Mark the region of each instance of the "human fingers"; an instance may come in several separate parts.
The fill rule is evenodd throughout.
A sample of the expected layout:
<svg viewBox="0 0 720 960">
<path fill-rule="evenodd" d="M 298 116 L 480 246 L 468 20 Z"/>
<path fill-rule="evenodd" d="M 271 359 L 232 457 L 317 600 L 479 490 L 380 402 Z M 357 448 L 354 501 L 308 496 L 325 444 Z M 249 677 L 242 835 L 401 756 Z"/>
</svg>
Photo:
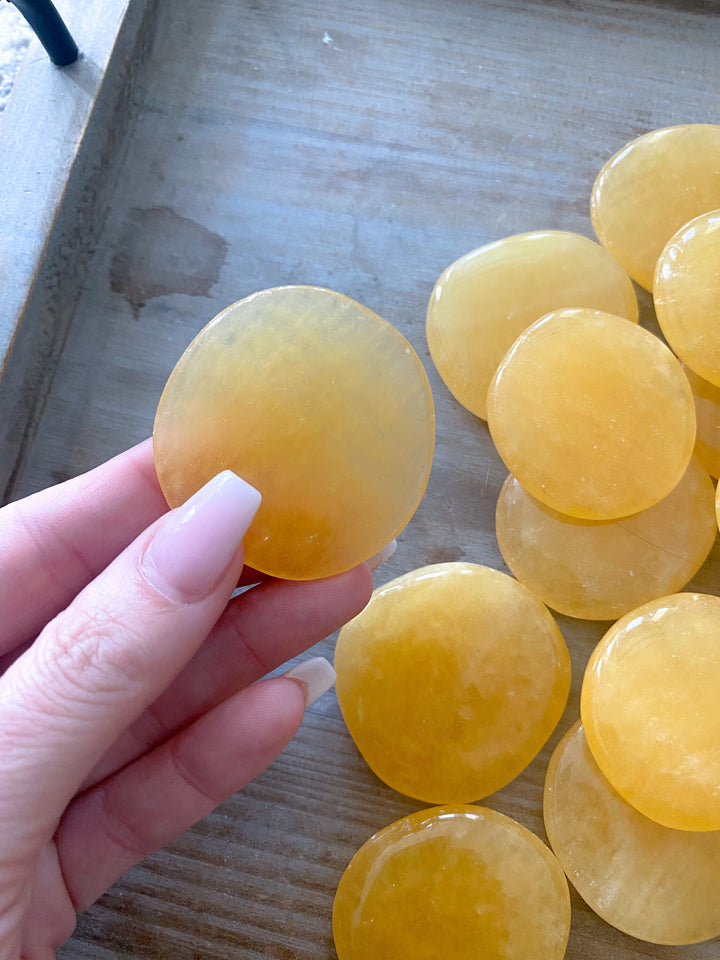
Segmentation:
<svg viewBox="0 0 720 960">
<path fill-rule="evenodd" d="M 301 582 L 270 580 L 233 600 L 223 613 L 207 640 L 178 677 L 111 747 L 83 784 L 87 788 L 159 744 L 218 704 L 332 633 L 361 611 L 371 597 L 372 577 L 367 565 L 363 564 L 343 574 L 323 580 Z"/>
<path fill-rule="evenodd" d="M 232 697 L 160 747 L 75 799 L 63 819 L 55 836 L 66 884 L 77 909 L 85 909 L 119 876 L 151 852 L 163 846 L 248 783 L 268 766 L 294 735 L 302 719 L 306 697 L 305 687 L 286 677 L 261 681 Z M 314 695 L 330 686 L 335 675 L 327 661 L 322 661 L 321 676 L 313 681 Z M 306 663 L 310 668 L 317 667 L 317 660 Z"/>
<path fill-rule="evenodd" d="M 0 653 L 0 676 L 31 646 L 34 640 L 34 636 L 29 639 L 17 645 L 4 653 Z M 269 579 L 267 575 L 256 570 L 248 565 L 244 565 L 235 587 L 243 587 L 260 584 Z"/>
<path fill-rule="evenodd" d="M 156 477 L 152 457 L 152 442 L 148 440 L 83 475 L 3 507 L 0 514 L 0 654 L 31 638 L 130 543 L 168 508 Z"/>
<path fill-rule="evenodd" d="M 0 677 L 0 766 L 3 787 L 0 797 L 0 850 L 3 856 L 23 856 L 39 849 L 52 834 L 59 815 L 98 760 L 119 735 L 175 677 L 196 652 L 227 603 L 242 566 L 241 541 L 261 500 L 258 492 L 227 470 L 140 536 L 56 618 L 42 632 L 34 644 Z"/>
</svg>

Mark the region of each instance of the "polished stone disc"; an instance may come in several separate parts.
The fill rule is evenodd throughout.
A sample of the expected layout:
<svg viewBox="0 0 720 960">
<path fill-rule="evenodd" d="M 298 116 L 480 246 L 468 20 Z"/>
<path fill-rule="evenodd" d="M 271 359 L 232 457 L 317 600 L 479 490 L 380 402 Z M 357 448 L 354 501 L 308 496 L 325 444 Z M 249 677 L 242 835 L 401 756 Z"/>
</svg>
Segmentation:
<svg viewBox="0 0 720 960">
<path fill-rule="evenodd" d="M 554 752 L 547 770 L 544 799 L 544 819 L 549 841 L 568 878 L 586 902 L 602 919 L 631 936 L 658 944 L 682 945 L 708 940 L 720 934 L 720 832 L 693 832 L 666 828 L 641 815 L 618 795 L 601 773 L 587 745 L 582 727 L 578 723 L 567 733 Z"/>
<path fill-rule="evenodd" d="M 480 806 L 449 806 L 426 809 L 397 821 L 377 833 L 358 850 L 340 880 L 333 907 L 333 931 L 338 960 L 521 960 L 563 960 L 570 926 L 570 903 L 567 882 L 555 857 L 534 834 L 508 817 Z"/>
<path fill-rule="evenodd" d="M 600 242 L 610 251 L 630 277 L 648 290 L 652 290 L 655 266 L 663 248 L 677 230 L 694 217 L 720 207 L 720 125 L 692 124 L 666 128 L 647 133 L 626 145 L 604 165 L 594 184 L 591 202 L 592 223 Z"/>
<path fill-rule="evenodd" d="M 570 616 L 587 619 L 616 619 L 643 603 L 678 591 L 693 577 L 708 556 L 716 537 L 715 492 L 711 479 L 693 457 L 679 485 L 659 503 L 631 517 L 606 522 L 585 521 L 562 515 L 529 496 L 513 476 L 508 477 L 500 492 L 496 512 L 496 532 L 501 553 L 514 576 L 554 610 Z"/>
<path fill-rule="evenodd" d="M 487 419 L 486 398 L 489 384 L 501 360 L 516 338 L 532 323 L 550 311 L 568 307 L 583 307 L 600 310 L 637 321 L 638 307 L 632 284 L 615 259 L 599 245 L 580 235 L 563 231 L 538 231 L 509 237 L 482 247 L 462 257 L 445 270 L 437 281 L 428 305 L 426 330 L 431 356 L 443 380 L 458 401 L 477 416 Z"/>
<path fill-rule="evenodd" d="M 696 425 L 692 392 L 678 360 L 661 340 L 642 328 L 611 315 L 589 310 L 563 310 L 547 315 L 522 333 L 502 362 L 488 392 L 488 425 L 497 450 L 511 473 L 533 497 L 562 513 L 583 519 L 602 520 L 628 516 L 652 506 L 672 491 L 687 468 L 695 440 Z"/>
<path fill-rule="evenodd" d="M 483 566 L 459 562 L 431 566 L 415 570 L 377 589 L 365 610 L 341 630 L 335 651 L 336 691 L 342 713 L 356 745 L 375 774 L 398 791 L 430 803 L 468 802 L 488 795 L 518 776 L 540 750 L 561 716 L 570 690 L 570 658 L 562 637 L 547 609 L 513 578 Z"/>
<path fill-rule="evenodd" d="M 683 226 L 672 238 L 662 252 L 656 267 L 653 296 L 658 321 L 664 336 L 674 351 L 688 367 L 705 380 L 720 387 L 720 209 L 696 218 Z"/>
<path fill-rule="evenodd" d="M 602 772 L 621 796 L 641 813 L 665 826 L 683 830 L 720 831 L 720 597 L 689 593 L 672 595 L 643 605 L 616 622 L 596 648 L 586 668 L 581 695 L 581 716 L 588 744 Z"/>
<path fill-rule="evenodd" d="M 299 286 L 267 289 L 227 308 L 199 333 L 173 370 L 158 405 L 154 433 L 155 462 L 160 483 L 170 505 L 177 506 L 222 469 L 231 469 L 262 492 L 262 505 L 244 541 L 247 564 L 267 574 L 290 579 L 315 579 L 339 573 L 372 556 L 403 529 L 423 496 L 431 465 L 434 440 L 434 411 L 428 381 L 417 355 L 398 331 L 368 309 L 338 293 L 320 288 Z"/>
<path fill-rule="evenodd" d="M 697 431 L 694 456 L 706 472 L 712 477 L 716 478 L 720 477 L 720 388 L 700 378 L 685 365 L 683 368 L 690 384 L 696 409 Z"/>
</svg>

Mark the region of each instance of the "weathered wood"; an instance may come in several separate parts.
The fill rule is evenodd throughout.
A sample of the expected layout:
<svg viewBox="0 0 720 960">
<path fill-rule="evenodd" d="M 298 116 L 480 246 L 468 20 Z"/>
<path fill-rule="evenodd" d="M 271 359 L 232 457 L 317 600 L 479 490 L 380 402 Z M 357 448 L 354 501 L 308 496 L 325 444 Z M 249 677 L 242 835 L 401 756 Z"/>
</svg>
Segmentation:
<svg viewBox="0 0 720 960">
<path fill-rule="evenodd" d="M 454 404 L 432 367 L 424 341 L 424 308 L 436 277 L 453 259 L 487 241 L 534 228 L 561 228 L 591 235 L 588 206 L 591 184 L 603 161 L 634 135 L 676 122 L 719 122 L 718 4 L 591 0 L 369 0 L 365 2 L 177 0 L 162 7 L 151 64 L 140 81 L 141 110 L 125 143 L 126 159 L 109 200 L 110 209 L 31 449 L 13 488 L 16 497 L 85 469 L 149 433 L 159 393 L 172 365 L 196 331 L 223 306 L 257 289 L 283 283 L 315 283 L 336 288 L 378 311 L 408 335 L 426 364 L 438 406 L 438 445 L 428 494 L 378 581 L 432 561 L 465 559 L 503 568 L 493 530 L 494 503 L 505 472 L 483 424 Z M 320 960 L 334 956 L 329 920 L 334 888 L 352 852 L 375 830 L 419 806 L 384 787 L 367 771 L 348 736 L 332 694 L 313 706 L 298 737 L 267 773 L 172 845 L 134 870 L 81 919 L 76 935 L 60 955 L 67 960 L 89 957 Z M 605 626 L 559 618 L 575 667 L 573 693 L 560 729 L 530 769 L 486 802 L 544 835 L 540 808 L 543 776 L 550 749 L 576 717 L 582 668 Z M 642 944 L 604 925 L 575 897 L 569 960 L 707 960 L 717 957 L 718 942 L 679 949 Z M 697 588 L 717 593 L 720 582 L 717 551 L 695 580 Z M 644 320 L 652 323 L 648 297 L 642 296 Z"/>
<path fill-rule="evenodd" d="M 82 47 L 78 61 L 63 70 L 53 66 L 37 40 L 33 40 L 0 123 L 0 404 L 3 415 L 0 430 L 0 502 L 6 497 L 13 484 L 43 406 L 105 216 L 116 157 L 123 152 L 125 134 L 134 113 L 133 80 L 147 53 L 157 0 L 104 0 L 97 4 L 75 10 L 68 19 Z"/>
</svg>

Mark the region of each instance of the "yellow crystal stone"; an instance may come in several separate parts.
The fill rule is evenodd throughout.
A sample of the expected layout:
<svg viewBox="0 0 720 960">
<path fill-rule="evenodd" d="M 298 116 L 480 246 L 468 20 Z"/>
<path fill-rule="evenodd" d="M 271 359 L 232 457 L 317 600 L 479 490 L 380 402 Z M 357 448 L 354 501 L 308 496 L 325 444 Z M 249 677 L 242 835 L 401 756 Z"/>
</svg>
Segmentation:
<svg viewBox="0 0 720 960">
<path fill-rule="evenodd" d="M 671 239 L 660 255 L 656 267 L 653 295 L 657 318 L 664 336 L 676 354 L 699 376 L 716 386 L 720 386 L 720 209 L 698 217 L 683 226 Z"/>
<path fill-rule="evenodd" d="M 636 513 L 657 503 L 678 484 L 689 462 L 695 439 L 695 414 L 691 390 L 679 362 L 661 341 L 643 328 L 611 315 L 589 310 L 562 310 L 547 315 L 522 333 L 502 362 L 488 392 L 488 424 L 495 445 L 506 466 L 531 495 L 561 513 L 592 520 L 614 519 Z"/>
<path fill-rule="evenodd" d="M 342 572 L 375 554 L 405 526 L 423 496 L 431 465 L 434 440 L 434 411 L 428 381 L 417 355 L 398 331 L 369 310 L 339 293 L 316 287 L 300 286 L 267 289 L 226 308 L 197 335 L 173 370 L 158 405 L 154 433 L 155 465 L 168 504 L 177 506 L 222 469 L 231 469 L 261 491 L 264 500 L 244 542 L 246 563 L 265 573 L 282 578 L 315 579 Z"/>
<path fill-rule="evenodd" d="M 480 806 L 452 806 L 423 810 L 402 819 L 379 831 L 359 849 L 343 874 L 336 893 L 333 911 L 333 932 L 338 960 L 527 960 L 563 960 L 570 926 L 570 902 L 567 882 L 555 857 L 534 834 L 508 817 Z"/>
<path fill-rule="evenodd" d="M 591 201 L 591 216 L 594 229 L 600 241 L 613 255 L 631 278 L 651 291 L 656 262 L 665 245 L 680 227 L 698 215 L 720 208 L 720 125 L 695 124 L 665 128 L 648 133 L 627 144 L 604 165 L 594 184 Z"/>
<path fill-rule="evenodd" d="M 706 472 L 715 478 L 720 477 L 720 388 L 700 378 L 684 364 L 683 368 L 690 384 L 695 404 L 697 428 L 694 456 Z"/>
<path fill-rule="evenodd" d="M 529 496 L 511 474 L 500 491 L 496 512 L 496 532 L 500 550 L 512 574 L 550 607 L 569 616 L 587 619 L 616 619 L 645 602 L 679 591 L 696 573 L 711 550 L 717 531 L 714 506 L 715 492 L 711 479 L 693 457 L 679 485 L 660 502 L 634 516 L 613 521 L 586 521 L 562 515 Z"/>
<path fill-rule="evenodd" d="M 569 693 L 570 665 L 568 650 L 550 613 L 524 587 L 507 575 L 483 566 L 459 562 L 425 567 L 407 574 L 377 589 L 365 610 L 341 630 L 335 651 L 336 693 L 346 724 L 361 754 L 376 775 L 397 791 L 430 803 L 466 802 L 484 797 L 508 783 L 527 766 L 546 741 L 561 716 Z"/>
<path fill-rule="evenodd" d="M 663 827 L 637 812 L 615 792 L 599 769 L 587 745 L 582 726 L 578 723 L 567 733 L 554 752 L 547 770 L 544 799 L 544 820 L 550 844 L 568 878 L 589 906 L 604 920 L 633 937 L 659 944 L 678 945 L 696 943 L 720 935 L 720 832 L 694 832 Z"/>
<path fill-rule="evenodd" d="M 720 827 L 720 597 L 689 593 L 672 595 L 643 605 L 616 622 L 596 648 L 586 668 L 581 695 L 581 716 L 588 743 L 601 771 L 625 800 L 646 816 L 665 826 L 683 830 L 714 831 Z"/>
<path fill-rule="evenodd" d="M 582 236 L 564 231 L 538 231 L 509 237 L 482 247 L 462 257 L 445 270 L 437 281 L 429 302 L 426 329 L 431 356 L 445 384 L 460 403 L 477 416 L 486 419 L 486 400 L 489 384 L 502 358 L 518 336 L 532 323 L 550 311 L 568 307 L 583 307 L 600 310 L 638 321 L 638 305 L 631 282 L 615 260 L 604 248 Z"/>
</svg>

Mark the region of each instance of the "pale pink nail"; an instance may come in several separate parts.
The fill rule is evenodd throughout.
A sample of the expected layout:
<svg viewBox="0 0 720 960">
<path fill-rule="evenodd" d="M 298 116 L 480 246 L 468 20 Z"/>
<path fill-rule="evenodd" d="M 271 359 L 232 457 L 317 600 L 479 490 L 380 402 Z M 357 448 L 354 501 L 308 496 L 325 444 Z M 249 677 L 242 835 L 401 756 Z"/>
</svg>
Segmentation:
<svg viewBox="0 0 720 960">
<path fill-rule="evenodd" d="M 366 561 L 370 570 L 373 571 L 392 556 L 395 552 L 397 548 L 397 541 L 394 539 L 381 550 Z"/>
<path fill-rule="evenodd" d="M 305 695 L 306 707 L 310 705 L 331 688 L 336 678 L 336 672 L 327 659 L 320 657 L 316 657 L 304 661 L 297 666 L 286 672 L 283 676 L 300 682 L 303 687 Z"/>
<path fill-rule="evenodd" d="M 168 514 L 144 554 L 142 566 L 146 579 L 161 593 L 170 599 L 186 603 L 197 601 L 209 595 L 218 584 L 238 551 L 244 536 L 260 505 L 261 495 L 256 489 L 227 469 L 211 480 L 182 505 Z"/>
</svg>

